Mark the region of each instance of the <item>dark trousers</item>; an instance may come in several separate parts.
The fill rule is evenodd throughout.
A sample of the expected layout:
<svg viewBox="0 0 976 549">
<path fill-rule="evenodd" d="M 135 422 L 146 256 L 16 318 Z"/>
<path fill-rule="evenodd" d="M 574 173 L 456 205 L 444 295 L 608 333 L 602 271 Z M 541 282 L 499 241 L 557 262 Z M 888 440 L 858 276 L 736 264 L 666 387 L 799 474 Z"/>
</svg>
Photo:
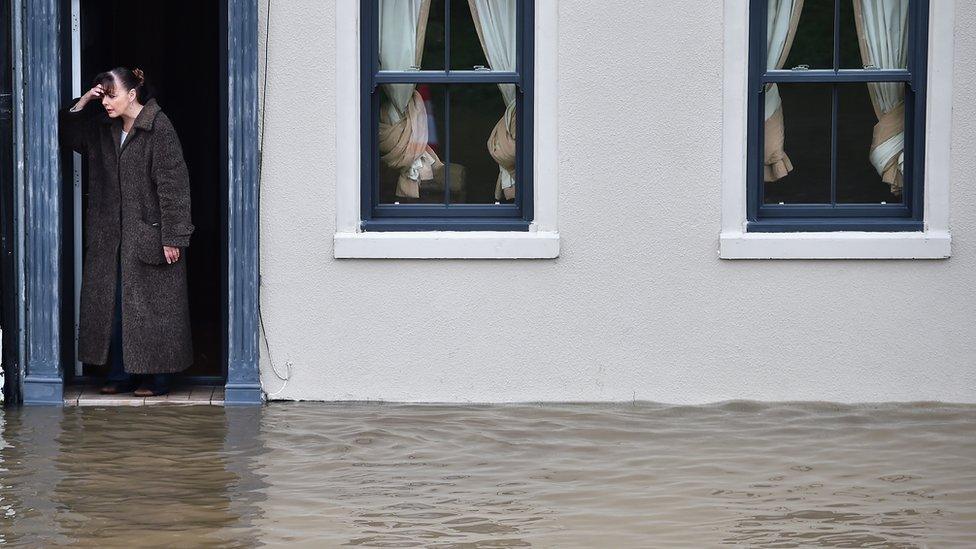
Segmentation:
<svg viewBox="0 0 976 549">
<path fill-rule="evenodd" d="M 133 382 L 133 376 L 124 371 L 122 343 L 122 314 L 121 307 L 122 295 L 121 262 L 117 260 L 116 287 L 112 337 L 110 349 L 110 370 L 107 380 L 111 383 L 129 383 Z M 154 390 L 168 390 L 172 374 L 147 374 L 146 377 L 151 377 Z"/>
<path fill-rule="evenodd" d="M 108 382 L 127 382 L 131 381 L 132 376 L 124 371 L 122 351 L 122 325 L 121 306 L 122 295 L 121 286 L 121 263 L 117 260 L 116 287 L 112 335 L 110 350 L 110 362 L 111 366 L 108 378 Z"/>
</svg>

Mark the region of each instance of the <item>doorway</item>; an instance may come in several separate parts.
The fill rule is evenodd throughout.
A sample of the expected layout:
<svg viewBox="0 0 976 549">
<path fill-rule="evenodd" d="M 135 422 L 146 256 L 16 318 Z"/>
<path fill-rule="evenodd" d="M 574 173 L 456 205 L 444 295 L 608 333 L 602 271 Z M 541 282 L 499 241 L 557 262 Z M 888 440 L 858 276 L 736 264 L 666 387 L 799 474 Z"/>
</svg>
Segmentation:
<svg viewBox="0 0 976 549">
<path fill-rule="evenodd" d="M 72 5 L 75 27 L 72 76 L 74 97 L 87 90 L 96 74 L 117 66 L 142 69 L 154 96 L 177 130 L 190 176 L 192 219 L 196 228 L 186 255 L 194 356 L 194 364 L 183 373 L 195 383 L 222 383 L 226 376 L 224 296 L 227 290 L 223 248 L 226 223 L 226 136 L 221 124 L 225 121 L 226 85 L 223 50 L 226 25 L 222 16 L 225 12 L 217 0 L 172 0 L 134 3 L 120 0 L 73 0 Z M 102 365 L 76 364 L 75 373 L 81 380 L 103 376 L 108 368 Z M 75 201 L 86 200 L 88 189 L 84 166 L 78 166 L 81 179 L 80 193 L 74 193 Z M 80 276 L 75 276 L 74 309 L 77 318 L 77 299 Z M 81 260 L 79 246 L 76 245 L 75 261 L 76 273 Z M 80 232 L 83 221 L 74 222 L 75 231 Z M 65 192 L 64 200 L 70 204 L 72 193 Z M 74 212 L 85 212 L 76 202 Z"/>
</svg>

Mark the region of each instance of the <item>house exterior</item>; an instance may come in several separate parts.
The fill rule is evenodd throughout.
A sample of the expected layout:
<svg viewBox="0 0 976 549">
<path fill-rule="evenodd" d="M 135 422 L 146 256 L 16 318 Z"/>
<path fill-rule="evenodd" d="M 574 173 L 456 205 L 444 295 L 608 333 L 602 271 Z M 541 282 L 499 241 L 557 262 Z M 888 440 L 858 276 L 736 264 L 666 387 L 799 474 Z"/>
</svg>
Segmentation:
<svg viewBox="0 0 976 549">
<path fill-rule="evenodd" d="M 580 1 L 576 0 L 493 1 L 357 0 L 228 0 L 228 266 L 227 400 L 373 400 L 414 402 L 651 401 L 694 404 L 727 400 L 928 401 L 976 402 L 976 200 L 969 165 L 976 152 L 976 11 L 954 0 L 837 0 L 833 3 L 787 0 Z M 46 125 L 57 97 L 20 99 L 21 158 L 49 151 L 43 159 L 14 164 L 22 190 L 22 300 L 45 303 L 32 261 L 58 254 L 56 229 L 32 225 L 32 214 L 54 207 L 36 192 L 62 166 L 37 137 L 52 138 Z M 19 356 L 25 401 L 54 401 L 64 381 L 63 347 L 40 346 L 37 327 L 57 324 L 36 308 L 21 313 L 28 328 Z M 33 54 L 55 63 L 57 43 L 41 46 L 44 22 L 19 14 L 27 54 L 18 74 L 31 83 Z"/>
</svg>

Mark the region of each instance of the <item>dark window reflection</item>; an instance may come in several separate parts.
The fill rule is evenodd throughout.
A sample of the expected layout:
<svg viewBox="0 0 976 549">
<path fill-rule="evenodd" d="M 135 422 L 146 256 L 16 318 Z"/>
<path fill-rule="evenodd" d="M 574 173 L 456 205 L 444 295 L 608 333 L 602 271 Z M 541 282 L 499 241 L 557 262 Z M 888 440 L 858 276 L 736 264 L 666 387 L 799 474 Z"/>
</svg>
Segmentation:
<svg viewBox="0 0 976 549">
<path fill-rule="evenodd" d="M 837 199 L 839 203 L 901 203 L 902 198 L 891 193 L 891 186 L 883 181 L 877 169 L 871 162 L 871 151 L 874 129 L 878 119 L 869 91 L 869 86 L 879 86 L 875 84 L 858 84 L 838 84 L 839 101 L 838 110 L 838 166 Z M 895 95 L 904 88 L 904 84 L 887 84 L 889 94 Z M 897 132 L 891 129 L 888 133 Z"/>
<path fill-rule="evenodd" d="M 783 69 L 789 69 L 802 64 L 808 65 L 810 69 L 833 69 L 833 42 L 834 0 L 806 0 L 803 4 L 803 8 L 790 53 Z"/>
<path fill-rule="evenodd" d="M 853 1 L 849 0 L 845 1 L 841 1 L 840 32 L 840 68 L 851 69 L 859 69 L 864 68 L 861 55 L 854 15 Z"/>
<path fill-rule="evenodd" d="M 474 24 L 468 0 L 452 0 L 451 11 L 451 68 L 455 70 L 472 70 L 478 65 L 488 67 L 489 63 L 486 58 Z"/>
<path fill-rule="evenodd" d="M 451 87 L 451 199 L 452 203 L 491 204 L 496 202 L 495 193 L 499 175 L 499 164 L 492 156 L 488 148 L 488 142 L 496 125 L 506 116 L 506 103 L 499 86 L 492 84 L 456 85 Z M 497 202 L 505 202 L 504 197 Z"/>
<path fill-rule="evenodd" d="M 426 31 L 424 50 L 421 65 L 421 70 L 443 70 L 445 61 L 445 11 L 444 6 L 445 0 L 431 0 Z"/>
<path fill-rule="evenodd" d="M 764 186 L 765 191 L 764 202 L 768 204 L 821 204 L 830 203 L 831 106 L 831 84 L 778 84 L 779 92 L 782 101 L 785 143 L 784 149 L 793 166 L 793 171 L 779 180 L 766 182 Z"/>
</svg>

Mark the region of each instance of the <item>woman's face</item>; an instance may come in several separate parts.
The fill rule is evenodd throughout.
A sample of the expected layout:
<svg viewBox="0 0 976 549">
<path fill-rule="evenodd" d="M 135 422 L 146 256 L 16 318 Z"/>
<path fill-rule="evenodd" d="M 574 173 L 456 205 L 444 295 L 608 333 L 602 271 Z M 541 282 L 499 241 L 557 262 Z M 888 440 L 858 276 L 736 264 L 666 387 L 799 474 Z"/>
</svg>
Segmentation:
<svg viewBox="0 0 976 549">
<path fill-rule="evenodd" d="M 106 92 L 103 94 L 101 102 L 107 113 L 110 117 L 115 118 L 120 116 L 127 111 L 130 106 L 136 99 L 136 90 L 127 90 L 117 79 L 113 79 L 113 84 L 107 87 Z"/>
</svg>

